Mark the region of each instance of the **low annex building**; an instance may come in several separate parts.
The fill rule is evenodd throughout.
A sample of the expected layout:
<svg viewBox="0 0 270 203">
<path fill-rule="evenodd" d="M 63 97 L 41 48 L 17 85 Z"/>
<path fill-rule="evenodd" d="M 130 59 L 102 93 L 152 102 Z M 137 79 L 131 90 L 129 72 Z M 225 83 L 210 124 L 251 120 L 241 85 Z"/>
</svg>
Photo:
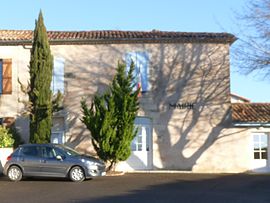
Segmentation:
<svg viewBox="0 0 270 203">
<path fill-rule="evenodd" d="M 269 104 L 231 103 L 230 88 L 230 75 L 229 52 L 230 46 L 236 39 L 233 35 L 226 33 L 197 33 L 154 31 L 110 31 L 82 31 L 78 32 L 52 31 L 48 32 L 52 53 L 54 57 L 54 72 L 52 86 L 53 92 L 61 91 L 64 95 L 64 110 L 54 115 L 54 125 L 52 131 L 52 142 L 63 143 L 86 153 L 92 151 L 89 132 L 81 122 L 80 102 L 82 98 L 90 98 L 97 92 L 102 92 L 112 80 L 118 60 L 125 60 L 129 66 L 132 59 L 135 63 L 136 81 L 141 83 L 140 109 L 135 122 L 139 129 L 137 137 L 132 142 L 132 156 L 126 161 L 118 164 L 117 169 L 126 171 L 137 170 L 156 170 L 160 169 L 183 170 L 198 172 L 241 172 L 253 170 L 264 171 L 270 171 L 269 156 L 269 135 L 270 129 Z M 25 85 L 29 79 L 28 70 L 33 31 L 25 30 L 0 30 L 0 116 L 2 122 L 14 119 L 17 127 L 24 139 L 28 141 L 29 131 L 27 118 L 20 116 L 24 106 L 17 100 L 27 99 L 20 89 L 18 79 Z M 262 113 L 269 116 L 264 118 L 257 109 L 253 115 L 249 113 L 258 108 L 262 108 Z"/>
</svg>

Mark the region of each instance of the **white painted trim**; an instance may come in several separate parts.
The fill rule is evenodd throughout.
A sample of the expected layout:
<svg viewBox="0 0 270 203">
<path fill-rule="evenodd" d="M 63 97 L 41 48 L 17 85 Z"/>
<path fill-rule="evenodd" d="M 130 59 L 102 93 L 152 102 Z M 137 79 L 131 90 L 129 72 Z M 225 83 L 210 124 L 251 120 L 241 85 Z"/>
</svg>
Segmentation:
<svg viewBox="0 0 270 203">
<path fill-rule="evenodd" d="M 270 123 L 234 123 L 232 124 L 236 127 L 270 127 Z"/>
</svg>

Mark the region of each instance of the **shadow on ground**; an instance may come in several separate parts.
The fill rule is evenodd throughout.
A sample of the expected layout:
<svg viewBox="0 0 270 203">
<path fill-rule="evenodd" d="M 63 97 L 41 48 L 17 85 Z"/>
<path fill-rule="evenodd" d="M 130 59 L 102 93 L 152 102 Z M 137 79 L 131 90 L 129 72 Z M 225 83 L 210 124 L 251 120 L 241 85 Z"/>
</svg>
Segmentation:
<svg viewBox="0 0 270 203">
<path fill-rule="evenodd" d="M 23 181 L 16 183 L 8 181 L 6 177 L 0 177 L 0 195 L 1 203 L 12 203 L 16 202 L 25 203 L 35 202 L 44 203 L 50 202 L 61 203 L 138 203 L 232 203 L 270 203 L 270 174 L 263 175 L 253 174 L 191 174 L 187 173 L 161 174 L 143 173 L 145 174 L 128 174 L 121 176 L 117 176 L 102 177 L 80 183 L 74 183 L 69 181 L 57 179 L 36 179 Z"/>
<path fill-rule="evenodd" d="M 129 191 L 124 194 L 113 196 L 106 196 L 106 194 L 102 197 L 95 199 L 87 200 L 82 200 L 79 202 L 103 203 L 107 202 L 126 203 L 148 202 L 155 203 L 177 202 L 192 203 L 197 203 L 201 202 L 210 203 L 259 203 L 270 203 L 270 175 L 254 175 L 250 174 L 224 175 L 191 174 L 183 175 L 183 174 L 178 177 L 175 174 L 175 180 L 171 182 L 166 180 L 160 181 L 163 179 L 150 181 L 149 184 L 154 184 L 141 189 Z M 156 183 L 165 181 L 165 183 L 156 184 Z"/>
</svg>

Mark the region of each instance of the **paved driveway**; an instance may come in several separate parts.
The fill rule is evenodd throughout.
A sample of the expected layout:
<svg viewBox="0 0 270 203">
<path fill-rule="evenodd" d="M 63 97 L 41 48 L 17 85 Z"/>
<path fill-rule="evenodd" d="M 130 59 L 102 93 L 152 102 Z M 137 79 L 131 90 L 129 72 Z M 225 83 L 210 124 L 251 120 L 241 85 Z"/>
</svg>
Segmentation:
<svg viewBox="0 0 270 203">
<path fill-rule="evenodd" d="M 156 203 L 177 202 L 190 203 L 194 202 L 211 203 L 266 203 L 270 203 L 270 175 L 249 175 L 245 174 L 235 175 L 186 174 L 127 174 L 123 176 L 113 177 L 104 177 L 86 181 L 82 183 L 75 183 L 60 179 L 29 179 L 16 183 L 8 181 L 6 177 L 0 177 L 0 203 L 16 203 L 40 203 L 47 202 L 54 203 L 63 202 L 67 203 L 71 202 L 75 203 L 79 202 L 84 203 L 90 202 L 97 203 L 109 202 L 110 203 Z"/>
</svg>

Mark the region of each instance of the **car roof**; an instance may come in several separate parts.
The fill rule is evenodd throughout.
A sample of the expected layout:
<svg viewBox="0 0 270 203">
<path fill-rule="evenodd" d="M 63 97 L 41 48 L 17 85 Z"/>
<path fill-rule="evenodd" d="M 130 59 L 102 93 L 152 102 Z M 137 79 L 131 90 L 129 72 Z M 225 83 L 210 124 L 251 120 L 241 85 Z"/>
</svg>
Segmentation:
<svg viewBox="0 0 270 203">
<path fill-rule="evenodd" d="M 59 144 L 48 143 L 40 144 L 34 144 L 28 143 L 30 144 L 26 144 L 20 145 L 21 147 L 30 146 L 59 146 Z"/>
</svg>

